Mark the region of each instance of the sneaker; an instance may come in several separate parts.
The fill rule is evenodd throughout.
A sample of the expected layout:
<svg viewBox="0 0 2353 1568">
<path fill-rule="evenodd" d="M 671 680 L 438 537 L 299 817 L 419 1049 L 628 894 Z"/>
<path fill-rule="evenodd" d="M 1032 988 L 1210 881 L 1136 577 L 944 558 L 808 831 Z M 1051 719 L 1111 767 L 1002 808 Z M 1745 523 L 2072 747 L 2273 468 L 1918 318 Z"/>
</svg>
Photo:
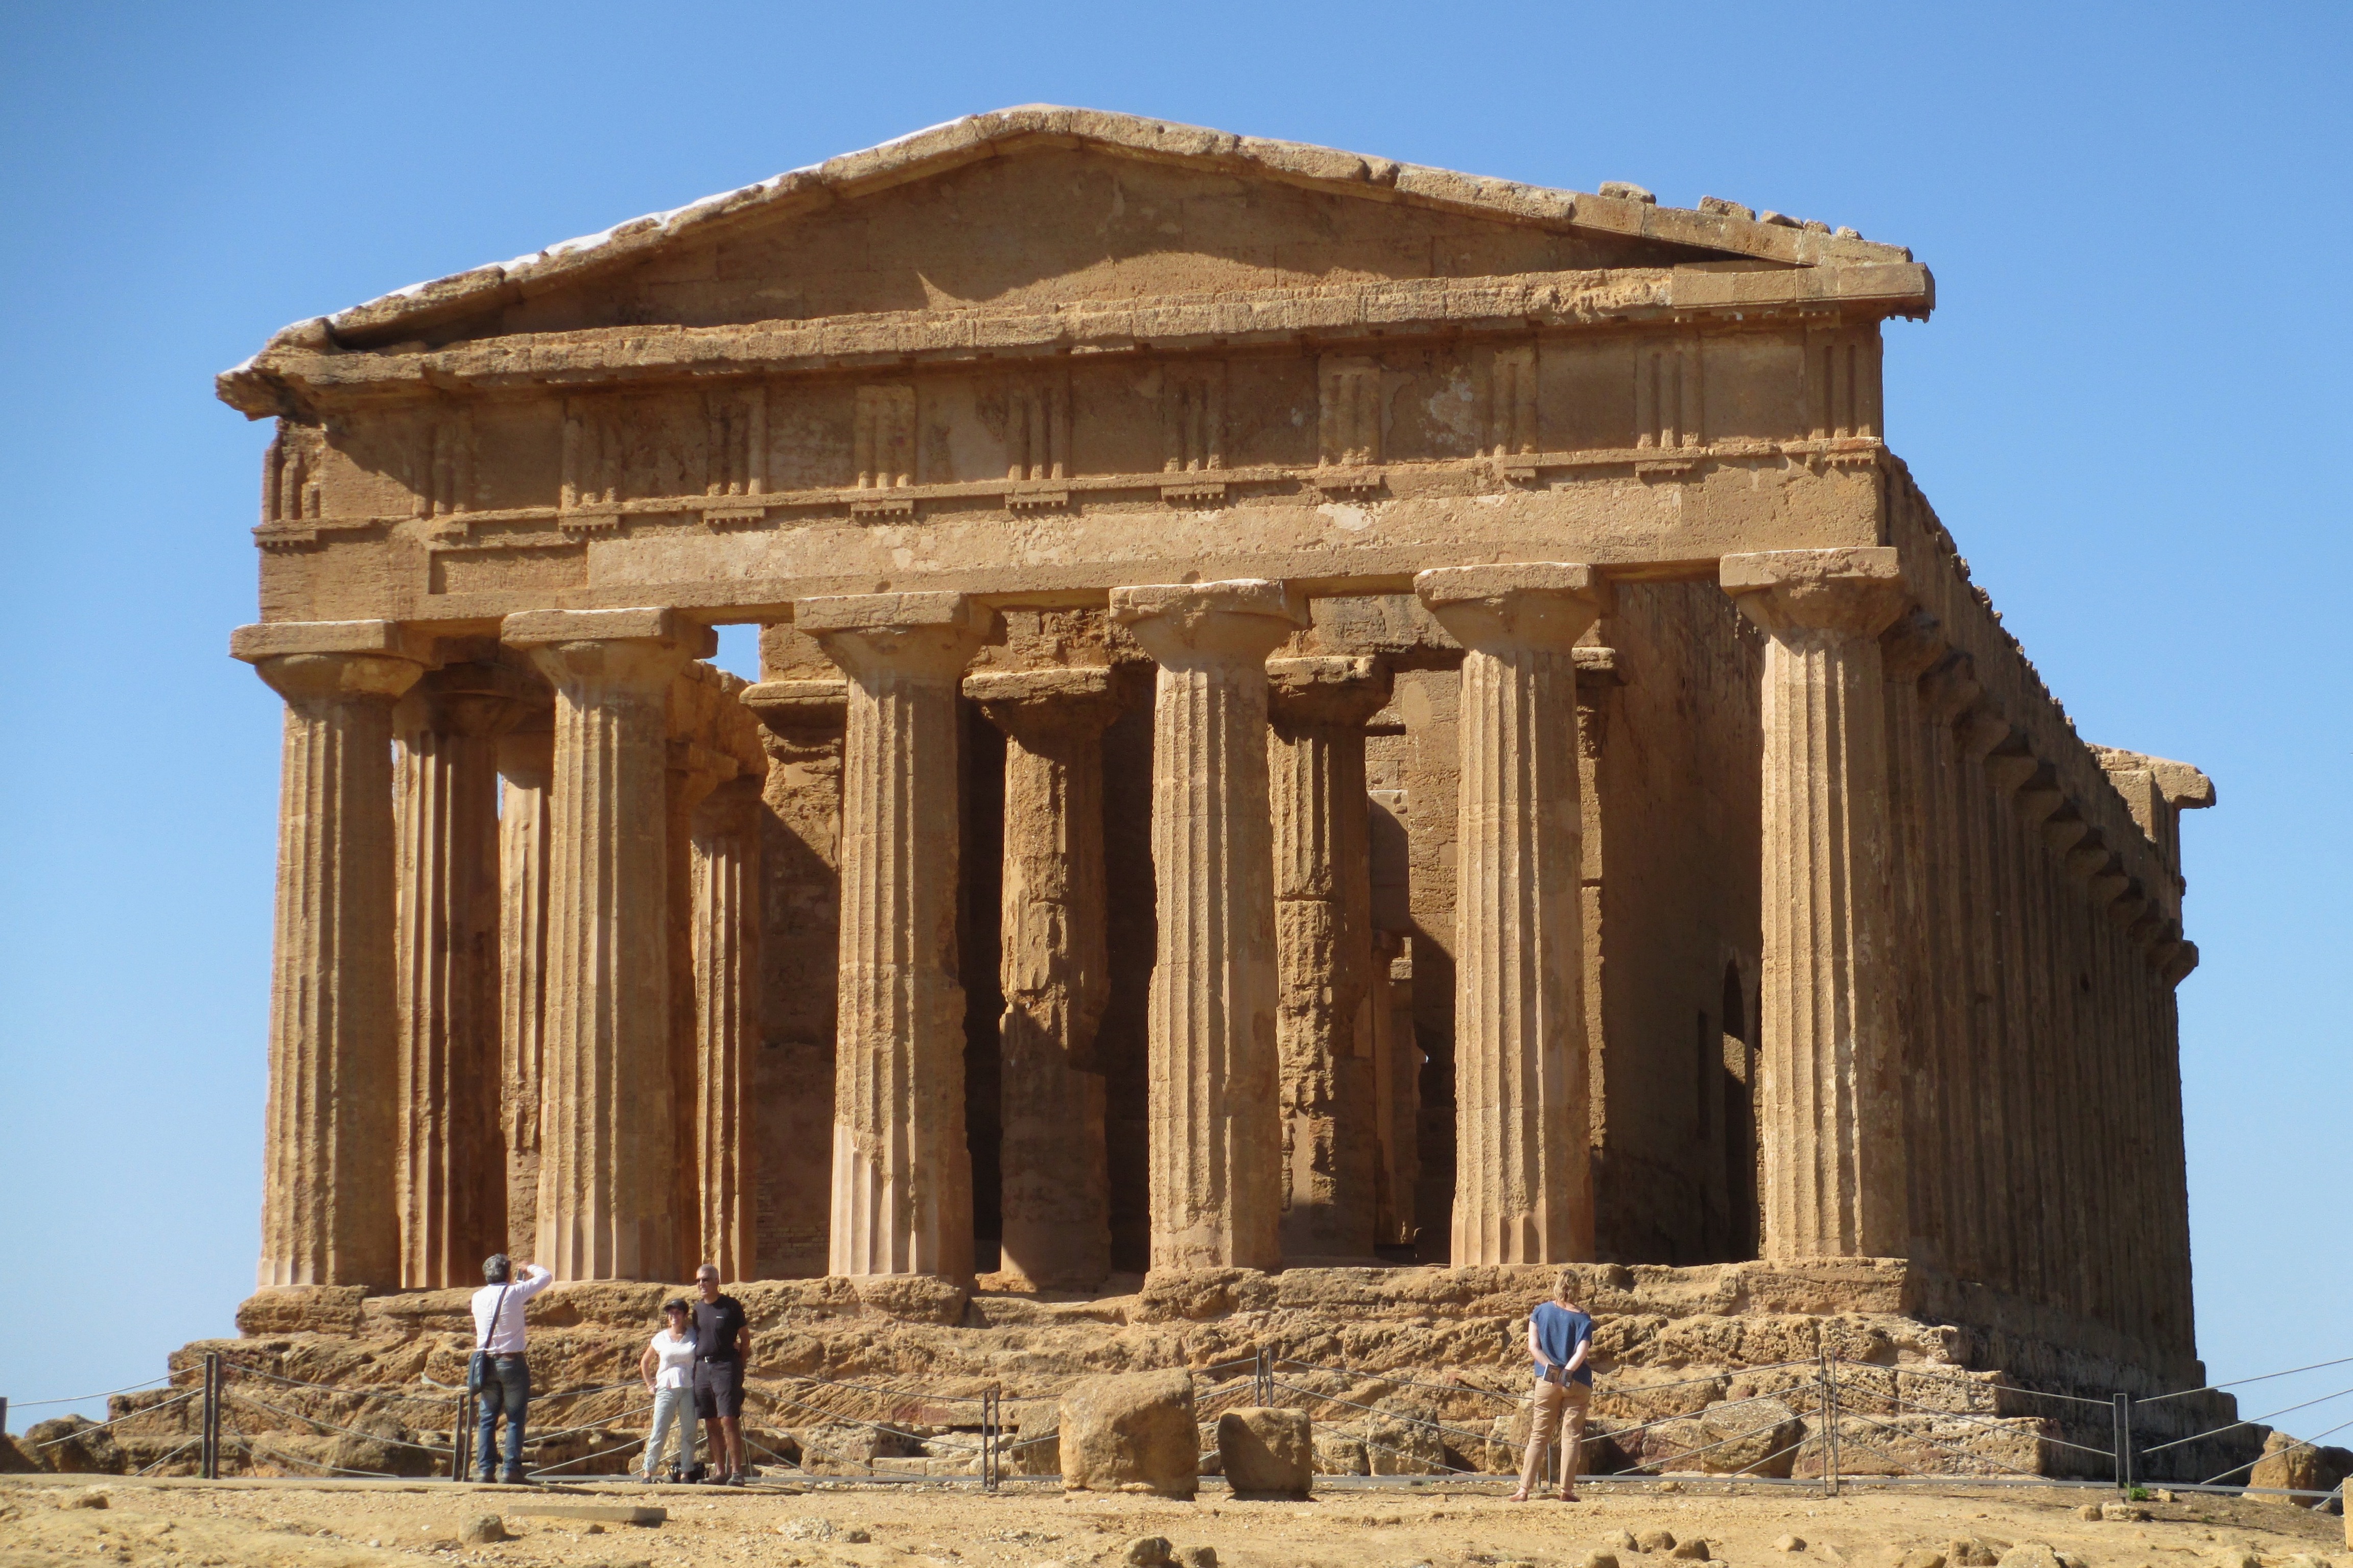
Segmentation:
<svg viewBox="0 0 2353 1568">
<path fill-rule="evenodd" d="M 519 1471 L 513 1471 L 501 1474 L 500 1485 L 522 1486 L 528 1484 L 525 1475 Z"/>
<path fill-rule="evenodd" d="M 742 1471 L 732 1472 L 726 1477 L 723 1484 L 733 1487 L 742 1487 L 746 1484 L 745 1478 Z"/>
</svg>

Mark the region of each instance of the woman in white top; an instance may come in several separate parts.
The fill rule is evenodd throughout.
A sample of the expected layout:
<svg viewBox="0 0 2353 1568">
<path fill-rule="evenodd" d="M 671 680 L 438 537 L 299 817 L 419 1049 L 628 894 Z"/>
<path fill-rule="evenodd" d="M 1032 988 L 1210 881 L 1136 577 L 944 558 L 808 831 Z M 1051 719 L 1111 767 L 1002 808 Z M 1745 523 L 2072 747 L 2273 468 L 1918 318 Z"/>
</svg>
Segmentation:
<svg viewBox="0 0 2353 1568">
<path fill-rule="evenodd" d="M 642 1472 L 647 1481 L 658 1481 L 657 1466 L 673 1422 L 678 1430 L 677 1453 L 666 1478 L 674 1482 L 691 1479 L 695 1473 L 695 1428 L 692 1381 L 696 1340 L 689 1325 L 689 1307 L 683 1300 L 671 1300 L 663 1308 L 667 1326 L 653 1336 L 640 1358 L 639 1375 L 654 1399 L 652 1428 L 646 1449 Z"/>
</svg>

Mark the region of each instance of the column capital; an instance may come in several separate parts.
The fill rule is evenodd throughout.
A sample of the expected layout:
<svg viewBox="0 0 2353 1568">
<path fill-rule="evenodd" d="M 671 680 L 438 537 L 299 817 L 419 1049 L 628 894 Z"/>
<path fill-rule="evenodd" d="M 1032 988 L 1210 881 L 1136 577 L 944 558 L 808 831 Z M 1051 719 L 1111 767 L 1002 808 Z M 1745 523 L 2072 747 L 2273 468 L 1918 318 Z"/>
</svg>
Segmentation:
<svg viewBox="0 0 2353 1568">
<path fill-rule="evenodd" d="M 1916 607 L 1896 618 L 1881 635 L 1883 675 L 1891 681 L 1917 681 L 1949 651 L 1937 618 Z"/>
<path fill-rule="evenodd" d="M 1948 725 L 1977 702 L 1983 689 L 1974 677 L 1974 662 L 1969 655 L 1955 651 L 1937 662 L 1918 678 L 1917 689 L 1933 721 Z"/>
<path fill-rule="evenodd" d="M 1902 574 L 1897 551 L 1889 546 L 1742 553 L 1725 556 L 1720 563 L 1720 584 L 1760 628 L 1778 638 L 1810 631 L 1850 637 L 1875 637 L 1894 623 L 1912 602 Z"/>
<path fill-rule="evenodd" d="M 1392 679 L 1385 661 L 1376 656 L 1312 656 L 1271 658 L 1267 661 L 1271 714 L 1278 724 L 1293 726 L 1329 726 L 1351 729 L 1359 728 L 1391 700 Z"/>
<path fill-rule="evenodd" d="M 427 677 L 409 693 L 409 702 L 418 705 L 413 713 L 406 710 L 396 721 L 412 729 L 412 719 L 436 732 L 476 739 L 495 739 L 518 726 L 534 711 L 551 709 L 554 694 L 522 672 L 504 665 L 478 660 L 447 665 Z"/>
<path fill-rule="evenodd" d="M 836 679 L 801 679 L 764 681 L 746 687 L 736 695 L 738 700 L 769 732 L 781 737 L 806 731 L 839 731 L 847 721 L 848 680 Z"/>
<path fill-rule="evenodd" d="M 1609 605 L 1609 585 L 1599 568 L 1582 563 L 1518 563 L 1430 569 L 1416 574 L 1414 590 L 1449 633 L 1468 648 L 1495 653 L 1513 647 L 1567 653 Z"/>
<path fill-rule="evenodd" d="M 1039 739 L 1057 733 L 1096 734 L 1113 721 L 1125 704 L 1115 672 L 1107 666 L 1059 666 L 1025 669 L 976 671 L 964 678 L 963 689 L 997 728 L 1021 740 Z"/>
<path fill-rule="evenodd" d="M 671 608 L 649 607 L 587 611 L 547 610 L 521 612 L 508 616 L 501 624 L 501 639 L 505 645 L 525 650 L 543 673 L 553 682 L 663 690 L 689 661 L 715 653 L 716 632 Z"/>
<path fill-rule="evenodd" d="M 995 612 L 964 595 L 953 593 L 895 593 L 813 597 L 795 603 L 794 626 L 815 639 L 829 658 L 853 677 L 892 675 L 944 680 L 955 679 L 996 626 Z"/>
<path fill-rule="evenodd" d="M 253 665 L 258 675 L 288 702 L 331 700 L 392 703 L 405 694 L 433 663 L 430 640 L 411 634 L 395 621 L 262 623 L 236 628 L 231 637 L 231 657 Z"/>
<path fill-rule="evenodd" d="M 1128 628 L 1156 663 L 1169 668 L 1206 668 L 1243 660 L 1256 666 L 1296 631 L 1310 625 L 1304 607 L 1282 582 L 1261 579 L 1241 579 L 1209 583 L 1125 586 L 1113 589 L 1110 597 L 1111 620 Z"/>
</svg>

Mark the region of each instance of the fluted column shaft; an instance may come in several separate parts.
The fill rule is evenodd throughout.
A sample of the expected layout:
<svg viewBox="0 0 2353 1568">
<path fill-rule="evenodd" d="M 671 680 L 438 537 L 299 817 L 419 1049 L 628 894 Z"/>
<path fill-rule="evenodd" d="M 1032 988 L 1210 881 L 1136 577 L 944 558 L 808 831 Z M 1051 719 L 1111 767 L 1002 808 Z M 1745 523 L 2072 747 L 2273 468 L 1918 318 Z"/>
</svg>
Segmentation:
<svg viewBox="0 0 2353 1568">
<path fill-rule="evenodd" d="M 1281 1267 L 1282 1139 L 1278 1118 L 1277 984 L 1266 730 L 1268 693 L 1265 658 L 1304 621 L 1279 582 L 1244 581 L 1114 589 L 1111 611 L 1156 661 L 1152 832 L 1157 900 L 1156 959 L 1148 1002 L 1148 1093 L 1151 1264 L 1155 1268 Z"/>
<path fill-rule="evenodd" d="M 752 1278 L 754 1254 L 753 1202 L 758 1151 L 748 1119 L 751 1056 L 758 1037 L 759 926 L 758 780 L 745 778 L 718 786 L 694 811 L 691 855 L 691 934 L 697 1035 L 696 1166 L 700 1173 L 699 1259 L 716 1263 L 724 1279 Z"/>
<path fill-rule="evenodd" d="M 690 1278 L 702 1261 L 709 1261 L 707 1217 L 712 1191 L 723 1178 L 704 1162 L 711 1152 L 701 1134 L 706 1057 L 702 979 L 699 969 L 695 826 L 700 807 L 714 790 L 737 773 L 735 760 L 688 738 L 673 735 L 665 742 L 668 762 L 666 809 L 669 933 L 671 1100 L 678 1112 L 681 1156 L 673 1169 L 673 1212 L 680 1216 L 672 1276 Z"/>
<path fill-rule="evenodd" d="M 1732 555 L 1722 562 L 1722 585 L 1767 636 L 1763 699 L 1763 1132 L 1766 1186 L 1764 1254 L 1767 1258 L 1905 1255 L 1908 1239 L 1901 1048 L 1889 1000 L 1895 976 L 1888 870 L 1888 783 L 1880 636 L 1908 603 L 1893 549 L 1861 549 Z"/>
<path fill-rule="evenodd" d="M 402 1283 L 407 1289 L 439 1289 L 475 1283 L 482 1258 L 506 1244 L 505 1184 L 500 1122 L 501 1064 L 500 1045 L 498 734 L 524 716 L 520 679 L 492 665 L 461 664 L 435 672 L 411 691 L 396 710 L 397 955 L 401 1134 L 396 1192 L 402 1238 Z"/>
<path fill-rule="evenodd" d="M 1593 1237 L 1579 879 L 1583 863 L 1574 644 L 1602 611 L 1606 585 L 1590 567 L 1567 563 L 1430 570 L 1416 577 L 1416 591 L 1466 650 L 1461 680 L 1456 920 L 1457 1169 L 1451 1259 L 1455 1267 L 1565 1262 L 1592 1257 Z"/>
<path fill-rule="evenodd" d="M 671 1059 L 669 938 L 669 847 L 666 827 L 666 691 L 689 661 L 712 648 L 712 633 L 667 610 L 533 611 L 508 616 L 501 635 L 509 645 L 524 648 L 555 689 L 537 1258 L 561 1279 L 664 1278 L 675 1261 L 680 1230 L 691 1217 L 676 1214 L 672 1177 L 680 1157 Z"/>
<path fill-rule="evenodd" d="M 275 915 L 259 1285 L 394 1284 L 399 1279 L 399 1243 L 394 1180 L 398 1132 L 395 955 L 395 849 L 391 771 L 392 705 L 422 672 L 422 662 L 398 653 L 398 633 L 385 623 L 318 623 L 311 626 L 242 627 L 231 646 L 285 700 L 278 889 Z"/>
<path fill-rule="evenodd" d="M 1378 1155 L 1371 1029 L 1362 1005 L 1372 977 L 1369 805 L 1366 793 L 1364 723 L 1389 699 L 1389 675 L 1373 658 L 1328 656 L 1271 659 L 1270 788 L 1280 994 L 1278 1026 L 1286 1184 L 1282 1234 L 1285 1257 L 1369 1257 L 1374 1247 Z"/>
<path fill-rule="evenodd" d="M 536 1251 L 541 1140 L 540 1132 L 554 748 L 553 720 L 544 712 L 498 741 L 498 768 L 503 785 L 499 824 L 501 869 L 499 947 L 501 1078 L 500 1110 L 506 1173 L 506 1251 L 522 1258 Z"/>
<path fill-rule="evenodd" d="M 737 694 L 763 724 L 762 743 L 768 763 L 764 789 L 761 1032 L 764 1043 L 754 1079 L 760 1142 L 757 1268 L 761 1278 L 822 1277 L 828 1268 L 839 946 L 838 846 L 848 682 L 836 679 L 762 682 Z"/>
<path fill-rule="evenodd" d="M 1107 668 L 1077 667 L 976 674 L 965 688 L 1006 736 L 1001 973 L 1006 1006 L 1000 1021 L 1002 1270 L 1039 1288 L 1085 1289 L 1100 1284 L 1111 1270 L 1104 1080 L 1092 1058 L 1095 1034 L 1110 993 L 1104 891 L 1102 735 L 1119 710 Z"/>
<path fill-rule="evenodd" d="M 960 1280 L 971 1277 L 973 1244 L 971 1172 L 965 1121 L 964 1011 L 956 933 L 959 839 L 958 682 L 986 628 L 987 613 L 956 595 L 910 593 L 803 600 L 795 617 L 849 678 L 842 780 L 840 954 L 828 1272 L 839 1276 L 921 1272 Z"/>
</svg>

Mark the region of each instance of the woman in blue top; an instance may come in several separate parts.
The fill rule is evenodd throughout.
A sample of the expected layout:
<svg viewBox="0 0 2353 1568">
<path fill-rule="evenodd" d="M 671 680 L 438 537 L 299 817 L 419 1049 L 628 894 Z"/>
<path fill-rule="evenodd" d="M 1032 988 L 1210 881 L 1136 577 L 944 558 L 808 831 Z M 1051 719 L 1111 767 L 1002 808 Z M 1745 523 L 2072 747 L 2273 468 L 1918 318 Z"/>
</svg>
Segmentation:
<svg viewBox="0 0 2353 1568">
<path fill-rule="evenodd" d="M 1532 1417 L 1518 1489 L 1512 1500 L 1525 1502 L 1541 1481 L 1546 1452 L 1567 1415 L 1567 1432 L 1562 1453 L 1559 1500 L 1571 1502 L 1578 1500 L 1574 1483 L 1581 1471 L 1582 1445 L 1593 1381 L 1590 1361 L 1593 1320 L 1574 1302 L 1578 1280 L 1572 1270 L 1563 1269 L 1557 1279 L 1555 1300 L 1538 1304 L 1530 1316 L 1528 1339 L 1536 1381 L 1531 1399 Z"/>
</svg>

